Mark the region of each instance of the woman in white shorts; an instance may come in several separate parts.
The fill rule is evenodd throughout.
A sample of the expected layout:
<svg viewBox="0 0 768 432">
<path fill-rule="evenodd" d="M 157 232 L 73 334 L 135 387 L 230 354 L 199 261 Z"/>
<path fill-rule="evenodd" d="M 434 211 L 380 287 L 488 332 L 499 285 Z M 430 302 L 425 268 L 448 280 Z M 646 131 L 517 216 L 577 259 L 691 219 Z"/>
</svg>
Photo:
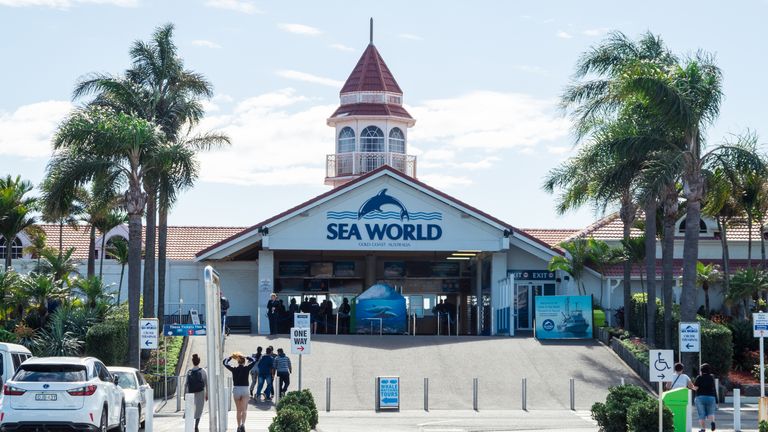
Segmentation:
<svg viewBox="0 0 768 432">
<path fill-rule="evenodd" d="M 233 397 L 235 402 L 237 413 L 236 417 L 238 426 L 237 431 L 242 432 L 246 431 L 244 425 L 246 420 L 247 408 L 249 397 L 249 379 L 250 371 L 256 364 L 255 360 L 251 357 L 247 357 L 237 351 L 223 361 L 224 366 L 232 373 L 233 383 Z M 236 366 L 230 365 L 234 359 Z"/>
</svg>

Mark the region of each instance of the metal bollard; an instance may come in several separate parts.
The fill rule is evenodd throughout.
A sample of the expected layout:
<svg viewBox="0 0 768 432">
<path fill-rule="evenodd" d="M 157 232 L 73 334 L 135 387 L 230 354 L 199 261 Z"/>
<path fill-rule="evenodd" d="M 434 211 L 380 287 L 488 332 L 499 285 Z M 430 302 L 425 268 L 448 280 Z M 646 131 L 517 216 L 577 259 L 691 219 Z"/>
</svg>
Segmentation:
<svg viewBox="0 0 768 432">
<path fill-rule="evenodd" d="M 424 378 L 424 411 L 429 411 L 429 378 Z"/>
<path fill-rule="evenodd" d="M 326 412 L 330 412 L 331 410 L 331 378 L 327 376 L 326 381 Z"/>
<path fill-rule="evenodd" d="M 186 393 L 184 399 L 185 399 L 184 420 L 184 432 L 194 432 L 195 420 L 194 416 L 195 406 L 194 400 L 195 396 L 193 393 Z"/>
<path fill-rule="evenodd" d="M 720 401 L 719 382 L 719 378 L 715 378 L 715 383 L 716 399 L 716 403 L 718 404 L 722 401 Z"/>
<path fill-rule="evenodd" d="M 741 431 L 741 412 L 740 389 L 734 387 L 733 392 L 733 427 L 734 431 L 739 432 Z"/>
<path fill-rule="evenodd" d="M 152 391 L 146 391 L 146 402 L 145 425 L 145 429 L 144 427 L 145 432 L 152 432 L 153 430 L 154 405 L 154 395 Z"/>
<path fill-rule="evenodd" d="M 478 411 L 478 378 L 474 378 L 473 381 L 473 407 L 474 411 Z"/>
<path fill-rule="evenodd" d="M 575 412 L 575 380 L 574 378 L 570 378 L 570 409 Z"/>
<path fill-rule="evenodd" d="M 625 385 L 625 379 L 623 376 L 621 379 L 621 384 L 622 386 Z"/>
<path fill-rule="evenodd" d="M 522 390 L 522 403 L 521 403 L 523 411 L 527 411 L 527 378 L 522 378 L 521 388 Z"/>
<path fill-rule="evenodd" d="M 126 428 L 127 432 L 138 432 L 139 428 L 139 418 L 138 407 L 126 407 Z"/>
<path fill-rule="evenodd" d="M 177 376 L 176 401 L 176 412 L 179 412 L 181 409 L 181 395 L 183 388 L 184 390 L 183 383 L 183 376 L 179 376 L 178 378 Z"/>
</svg>

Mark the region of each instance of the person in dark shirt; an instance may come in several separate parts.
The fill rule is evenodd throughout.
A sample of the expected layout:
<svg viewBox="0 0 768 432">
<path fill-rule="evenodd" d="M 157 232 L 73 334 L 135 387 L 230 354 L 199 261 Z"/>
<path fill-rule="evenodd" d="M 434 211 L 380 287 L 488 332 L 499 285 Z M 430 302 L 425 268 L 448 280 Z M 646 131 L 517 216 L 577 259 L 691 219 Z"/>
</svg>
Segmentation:
<svg viewBox="0 0 768 432">
<path fill-rule="evenodd" d="M 695 379 L 693 387 L 696 392 L 696 396 L 694 400 L 698 415 L 700 426 L 700 432 L 705 432 L 705 424 L 707 420 L 710 420 L 711 431 L 715 431 L 716 427 L 715 418 L 715 412 L 717 408 L 716 401 L 717 392 L 715 380 L 711 373 L 711 367 L 708 363 L 701 364 L 701 374 Z"/>
<path fill-rule="evenodd" d="M 318 322 L 320 318 L 320 306 L 317 301 L 316 297 L 311 297 L 309 303 L 309 311 L 311 319 L 312 327 L 312 333 L 317 335 L 317 328 Z"/>
<path fill-rule="evenodd" d="M 249 393 L 252 398 L 253 396 L 253 391 L 256 384 L 258 380 L 258 376 L 257 371 L 259 370 L 255 367 L 250 370 L 250 375 L 251 381 L 249 389 Z M 258 363 L 258 362 L 262 356 L 262 347 L 258 345 L 256 352 L 251 357 L 253 358 L 254 362 Z"/>
<path fill-rule="evenodd" d="M 267 315 L 269 323 L 270 330 L 270 334 L 273 335 L 277 334 L 278 316 L 278 310 L 279 302 L 277 301 L 277 297 L 275 293 L 272 293 L 270 299 L 267 303 L 266 307 L 267 309 Z"/>
<path fill-rule="evenodd" d="M 262 389 L 266 383 L 266 387 L 264 393 L 264 400 L 268 401 L 272 399 L 272 395 L 273 387 L 272 383 L 274 368 L 273 348 L 271 346 L 266 348 L 266 353 L 260 359 L 257 365 L 258 373 L 258 381 L 256 393 L 256 400 L 259 400 L 259 398 L 262 393 Z"/>
<path fill-rule="evenodd" d="M 236 352 L 223 361 L 223 365 L 232 373 L 233 383 L 233 397 L 236 405 L 237 415 L 238 432 L 245 432 L 245 424 L 249 394 L 249 372 L 256 364 L 254 358 L 243 356 L 240 352 Z M 232 366 L 231 363 L 234 359 L 236 366 Z"/>
<path fill-rule="evenodd" d="M 342 303 L 338 309 L 338 315 L 339 321 L 340 333 L 345 334 L 350 332 L 350 321 L 351 307 L 348 298 L 344 297 Z"/>
</svg>

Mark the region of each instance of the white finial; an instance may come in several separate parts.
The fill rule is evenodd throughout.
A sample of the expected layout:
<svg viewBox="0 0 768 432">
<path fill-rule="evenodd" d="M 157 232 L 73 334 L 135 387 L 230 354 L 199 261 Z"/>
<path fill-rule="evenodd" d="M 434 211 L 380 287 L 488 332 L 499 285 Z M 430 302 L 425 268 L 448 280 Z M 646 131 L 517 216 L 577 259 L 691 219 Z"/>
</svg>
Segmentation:
<svg viewBox="0 0 768 432">
<path fill-rule="evenodd" d="M 370 21 L 370 38 L 369 42 L 372 46 L 373 42 L 373 19 L 371 16 Z"/>
</svg>

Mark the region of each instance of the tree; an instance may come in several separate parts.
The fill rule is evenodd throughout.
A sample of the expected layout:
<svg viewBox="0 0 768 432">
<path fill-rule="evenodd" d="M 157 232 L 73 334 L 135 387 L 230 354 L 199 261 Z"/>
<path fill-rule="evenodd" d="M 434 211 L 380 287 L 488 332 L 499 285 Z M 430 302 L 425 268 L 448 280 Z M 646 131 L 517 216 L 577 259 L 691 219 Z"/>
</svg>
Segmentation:
<svg viewBox="0 0 768 432">
<path fill-rule="evenodd" d="M 7 319 L 7 315 L 9 303 L 9 297 L 12 293 L 14 288 L 18 286 L 20 278 L 19 274 L 12 270 L 9 270 L 4 272 L 0 273 L 0 308 L 2 312 L 3 321 Z"/>
<path fill-rule="evenodd" d="M 42 253 L 47 247 L 46 241 L 47 239 L 45 231 L 38 226 L 34 226 L 27 229 L 28 237 L 29 235 L 30 244 L 24 249 L 24 253 L 30 254 L 32 257 L 37 259 L 36 271 L 39 271 L 41 267 L 41 257 Z"/>
<path fill-rule="evenodd" d="M 73 288 L 78 292 L 85 297 L 86 306 L 91 309 L 96 309 L 99 302 L 107 300 L 109 297 L 101 278 L 95 277 L 77 279 L 73 285 Z"/>
<path fill-rule="evenodd" d="M 72 258 L 76 249 L 75 247 L 71 247 L 62 252 L 51 248 L 46 248 L 41 251 L 42 262 L 38 271 L 43 274 L 52 275 L 55 281 L 68 285 L 70 281 L 70 275 L 78 275 L 79 260 Z"/>
<path fill-rule="evenodd" d="M 566 251 L 566 256 L 556 255 L 552 257 L 548 265 L 549 271 L 563 271 L 569 274 L 573 278 L 579 293 L 583 296 L 586 292 L 582 279 L 590 253 L 588 240 L 583 238 L 577 238 L 566 242 L 560 243 L 560 247 Z"/>
<path fill-rule="evenodd" d="M 749 316 L 749 304 L 750 300 L 755 299 L 762 293 L 768 292 L 768 272 L 761 269 L 751 268 L 745 268 L 735 272 L 731 280 L 729 291 L 725 293 L 725 298 L 727 302 L 733 305 L 737 305 L 741 302 L 741 318 L 746 320 Z"/>
<path fill-rule="evenodd" d="M 708 319 L 710 312 L 709 289 L 711 284 L 717 283 L 722 280 L 722 273 L 720 270 L 720 266 L 712 263 L 705 265 L 699 261 L 697 263 L 697 284 L 703 289 L 705 296 L 705 315 Z"/>
<path fill-rule="evenodd" d="M 49 303 L 54 300 L 61 300 L 67 297 L 69 291 L 61 280 L 56 280 L 53 274 L 44 274 L 32 273 L 21 280 L 21 289 L 24 296 L 36 306 L 43 327 L 49 311 Z"/>
<path fill-rule="evenodd" d="M 586 265 L 600 273 L 600 305 L 603 306 L 603 293 L 605 281 L 605 274 L 608 268 L 623 261 L 623 251 L 619 248 L 613 248 L 604 241 L 590 238 L 587 240 L 588 256 Z"/>
<path fill-rule="evenodd" d="M 101 241 L 101 253 L 99 259 L 99 271 L 98 278 L 103 279 L 103 265 L 105 256 L 107 251 L 106 244 L 106 234 L 114 228 L 128 222 L 128 215 L 118 210 L 110 210 L 95 221 L 95 227 L 100 231 L 102 236 Z"/>
<path fill-rule="evenodd" d="M 151 122 L 131 115 L 109 109 L 91 107 L 76 111 L 61 125 L 54 138 L 55 153 L 48 167 L 48 173 L 56 187 L 63 188 L 81 186 L 91 181 L 97 176 L 105 176 L 116 190 L 120 186 L 125 188 L 121 204 L 126 210 L 129 220 L 129 273 L 128 277 L 129 329 L 129 365 L 139 367 L 138 349 L 137 345 L 141 278 L 141 256 L 142 218 L 146 203 L 146 195 L 142 188 L 144 177 L 152 168 L 144 164 L 160 146 L 165 138 Z"/>
<path fill-rule="evenodd" d="M 115 258 L 117 262 L 121 264 L 121 272 L 118 286 L 118 290 L 116 300 L 116 304 L 120 304 L 121 293 L 124 274 L 125 267 L 129 260 L 129 255 L 128 242 L 121 238 L 113 238 L 108 248 L 109 253 Z"/>
<path fill-rule="evenodd" d="M 22 180 L 20 176 L 14 178 L 9 175 L 4 178 L 0 178 L 0 234 L 5 243 L 5 257 L 4 272 L 12 267 L 12 246 L 18 234 L 28 229 L 34 225 L 36 221 L 32 214 L 37 202 L 36 198 L 26 196 L 32 189 L 32 184 L 28 181 Z"/>
<path fill-rule="evenodd" d="M 645 235 L 637 237 L 631 237 L 627 239 L 622 239 L 623 258 L 625 265 L 628 265 L 631 269 L 635 265 L 644 262 L 646 256 Z M 629 330 L 629 326 L 628 315 L 625 306 L 624 319 L 624 329 Z M 642 271 L 640 271 L 640 278 L 641 290 L 645 293 L 645 288 Z M 647 336 L 647 329 L 646 322 L 647 316 L 641 317 L 643 324 L 642 328 L 646 331 L 644 336 Z"/>
</svg>

